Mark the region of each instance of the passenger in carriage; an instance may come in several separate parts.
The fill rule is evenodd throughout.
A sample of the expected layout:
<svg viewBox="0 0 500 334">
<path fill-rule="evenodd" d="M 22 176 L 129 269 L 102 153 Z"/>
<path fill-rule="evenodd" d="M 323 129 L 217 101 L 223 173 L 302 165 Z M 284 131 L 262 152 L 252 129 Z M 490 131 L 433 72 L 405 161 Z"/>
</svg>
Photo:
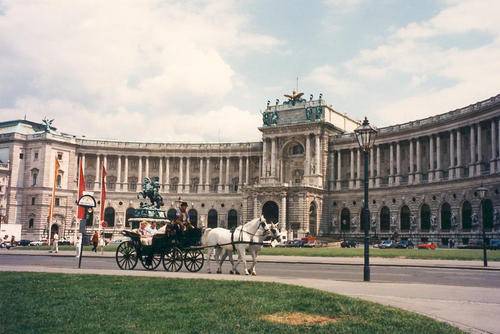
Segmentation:
<svg viewBox="0 0 500 334">
<path fill-rule="evenodd" d="M 187 210 L 188 205 L 187 202 L 182 201 L 180 205 L 180 207 L 177 211 L 176 218 L 174 221 L 175 224 L 178 224 L 180 230 L 183 231 L 188 230 L 193 228 L 193 227 L 189 219 L 189 216 Z"/>
<path fill-rule="evenodd" d="M 149 235 L 154 236 L 158 231 L 157 227 L 156 222 L 152 222 L 146 229 L 146 231 Z"/>
<path fill-rule="evenodd" d="M 140 224 L 140 228 L 139 228 L 138 232 L 140 235 L 141 243 L 144 245 L 151 245 L 152 243 L 152 236 L 148 231 L 148 224 L 146 221 L 142 221 Z"/>
</svg>

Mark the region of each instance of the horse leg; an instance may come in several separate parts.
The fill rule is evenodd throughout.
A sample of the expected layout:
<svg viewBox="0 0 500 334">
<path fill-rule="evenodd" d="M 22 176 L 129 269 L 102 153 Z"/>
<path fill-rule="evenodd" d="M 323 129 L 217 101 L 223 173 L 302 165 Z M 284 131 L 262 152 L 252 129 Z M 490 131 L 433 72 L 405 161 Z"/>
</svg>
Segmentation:
<svg viewBox="0 0 500 334">
<path fill-rule="evenodd" d="M 216 272 L 217 274 L 221 274 L 222 273 L 221 268 L 221 263 L 220 263 L 222 248 L 218 247 L 217 246 L 215 253 L 215 258 L 216 264 L 218 261 L 219 265 L 218 268 Z"/>
<path fill-rule="evenodd" d="M 220 256 L 220 258 L 218 264 L 218 268 L 217 273 L 222 273 L 222 269 L 221 268 L 227 256 L 227 251 L 225 249 L 221 248 L 221 253 L 224 255 Z"/>
<path fill-rule="evenodd" d="M 211 273 L 211 252 L 212 254 L 214 249 L 212 247 L 208 247 L 207 250 L 207 258 L 208 266 L 207 273 Z"/>
<path fill-rule="evenodd" d="M 234 274 L 238 272 L 237 271 L 235 267 L 233 256 L 233 254 L 232 250 L 230 251 L 226 250 L 227 253 L 229 257 L 229 260 L 231 264 L 232 268 L 229 272 L 230 274 Z"/>
<path fill-rule="evenodd" d="M 257 252 L 256 250 L 252 250 L 251 252 L 252 258 L 252 264 L 251 269 L 250 271 L 252 276 L 256 276 L 256 272 L 255 270 L 257 259 L 256 261 L 257 256 Z"/>
<path fill-rule="evenodd" d="M 239 248 L 238 247 L 238 252 L 240 255 L 244 265 L 245 271 L 245 275 L 249 275 L 249 272 L 247 267 L 246 254 L 246 250 L 244 246 Z"/>
</svg>

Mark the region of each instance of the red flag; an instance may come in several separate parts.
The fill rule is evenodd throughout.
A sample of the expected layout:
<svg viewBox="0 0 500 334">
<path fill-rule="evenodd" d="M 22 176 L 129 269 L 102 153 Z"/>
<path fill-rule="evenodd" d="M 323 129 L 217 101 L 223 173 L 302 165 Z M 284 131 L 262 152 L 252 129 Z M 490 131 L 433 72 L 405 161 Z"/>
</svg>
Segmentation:
<svg viewBox="0 0 500 334">
<path fill-rule="evenodd" d="M 104 221 L 104 212 L 106 197 L 106 174 L 107 176 L 106 170 L 104 164 L 102 164 L 101 186 L 100 208 L 100 222 Z"/>
<path fill-rule="evenodd" d="M 82 196 L 84 191 L 85 191 L 85 180 L 83 170 L 83 159 L 80 159 L 79 166 L 78 190 L 78 199 Z M 78 205 L 77 218 L 80 219 L 85 219 L 85 207 L 79 206 Z"/>
</svg>

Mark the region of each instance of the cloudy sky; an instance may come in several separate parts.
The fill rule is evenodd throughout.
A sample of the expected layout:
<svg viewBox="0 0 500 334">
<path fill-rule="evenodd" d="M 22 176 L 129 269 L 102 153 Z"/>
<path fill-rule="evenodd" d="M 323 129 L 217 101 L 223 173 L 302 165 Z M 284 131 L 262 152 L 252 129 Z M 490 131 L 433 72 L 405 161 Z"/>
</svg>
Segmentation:
<svg viewBox="0 0 500 334">
<path fill-rule="evenodd" d="M 137 140 L 201 142 L 259 140 L 260 114 L 268 99 L 272 101 L 295 88 L 297 76 L 300 91 L 317 96 L 320 92 L 335 109 L 359 119 L 366 115 L 379 127 L 442 113 L 496 95 L 500 92 L 500 1 L 411 0 L 354 0 L 294 1 L 290 0 L 138 1 L 0 1 L 0 121 L 26 117 L 37 122 L 45 116 L 56 119 L 55 124 L 61 131 L 92 137 Z"/>
</svg>

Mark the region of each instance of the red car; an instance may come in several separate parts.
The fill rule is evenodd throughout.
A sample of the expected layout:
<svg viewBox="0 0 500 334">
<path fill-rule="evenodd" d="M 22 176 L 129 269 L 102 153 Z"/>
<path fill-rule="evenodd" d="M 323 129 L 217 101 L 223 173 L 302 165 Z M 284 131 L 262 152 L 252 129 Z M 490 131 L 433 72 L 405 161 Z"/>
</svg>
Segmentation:
<svg viewBox="0 0 500 334">
<path fill-rule="evenodd" d="M 419 249 L 428 249 L 435 250 L 437 247 L 438 246 L 434 243 L 420 243 L 422 244 L 418 244 L 417 247 Z"/>
</svg>

